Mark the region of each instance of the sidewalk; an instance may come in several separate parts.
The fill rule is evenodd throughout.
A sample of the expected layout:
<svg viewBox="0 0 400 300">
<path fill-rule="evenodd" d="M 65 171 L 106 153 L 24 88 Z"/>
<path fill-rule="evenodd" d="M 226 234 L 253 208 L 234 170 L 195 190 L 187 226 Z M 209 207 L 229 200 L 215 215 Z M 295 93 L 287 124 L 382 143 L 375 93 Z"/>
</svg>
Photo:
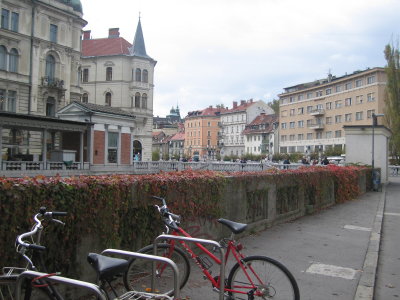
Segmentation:
<svg viewBox="0 0 400 300">
<path fill-rule="evenodd" d="M 283 263 L 294 274 L 299 286 L 302 300 L 354 300 L 359 284 L 365 287 L 368 283 L 364 274 L 370 272 L 363 272 L 365 267 L 376 270 L 377 259 L 370 259 L 371 245 L 380 246 L 376 240 L 380 235 L 380 226 L 385 197 L 385 189 L 381 192 L 368 192 L 357 199 L 346 203 L 337 205 L 312 215 L 303 217 L 288 223 L 277 225 L 265 231 L 241 239 L 247 255 L 262 255 L 269 256 Z M 218 299 L 218 294 L 212 291 L 211 286 L 208 280 L 204 280 L 197 266 L 192 265 L 192 273 L 186 286 L 182 291 L 182 298 L 197 300 L 208 299 Z M 382 283 L 378 275 L 378 283 L 383 286 L 377 288 L 377 294 L 388 291 L 392 293 L 395 289 L 391 286 L 399 286 L 399 279 L 396 277 Z M 397 266 L 400 262 L 398 251 L 399 240 L 384 239 L 383 247 L 392 250 L 385 250 L 384 254 L 396 252 Z M 400 191 L 400 180 L 395 184 L 389 185 L 386 189 L 387 194 L 395 200 L 395 194 Z M 380 258 L 380 275 L 387 272 L 385 268 L 390 268 L 393 263 Z M 400 213 L 400 207 L 397 203 L 397 212 L 393 207 L 393 213 Z M 374 299 L 392 299 L 385 296 L 378 296 Z M 400 274 L 400 267 L 391 272 Z M 358 298 L 363 300 L 372 299 L 372 293 L 369 298 Z M 228 264 L 226 278 L 231 268 Z M 385 215 L 385 219 L 391 217 L 397 215 Z M 366 278 L 374 280 L 375 276 L 370 276 Z M 218 275 L 216 267 L 213 274 Z M 393 232 L 399 234 L 399 230 Z"/>
</svg>

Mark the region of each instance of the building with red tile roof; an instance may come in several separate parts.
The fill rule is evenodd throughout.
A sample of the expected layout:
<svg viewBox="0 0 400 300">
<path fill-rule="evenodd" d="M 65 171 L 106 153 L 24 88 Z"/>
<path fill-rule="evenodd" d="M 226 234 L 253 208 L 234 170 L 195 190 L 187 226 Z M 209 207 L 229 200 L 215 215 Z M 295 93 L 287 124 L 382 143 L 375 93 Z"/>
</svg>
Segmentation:
<svg viewBox="0 0 400 300">
<path fill-rule="evenodd" d="M 144 41 L 141 23 L 139 18 L 133 44 L 120 37 L 119 28 L 110 28 L 106 38 L 92 38 L 90 30 L 84 31 L 82 43 L 81 74 L 81 84 L 83 91 L 81 101 L 85 103 L 118 108 L 134 115 L 135 118 L 130 127 L 130 143 L 134 149 L 135 154 L 140 154 L 141 159 L 147 161 L 151 160 L 152 150 L 152 138 L 151 134 L 153 121 L 153 107 L 154 69 L 157 62 L 147 54 Z"/>
</svg>

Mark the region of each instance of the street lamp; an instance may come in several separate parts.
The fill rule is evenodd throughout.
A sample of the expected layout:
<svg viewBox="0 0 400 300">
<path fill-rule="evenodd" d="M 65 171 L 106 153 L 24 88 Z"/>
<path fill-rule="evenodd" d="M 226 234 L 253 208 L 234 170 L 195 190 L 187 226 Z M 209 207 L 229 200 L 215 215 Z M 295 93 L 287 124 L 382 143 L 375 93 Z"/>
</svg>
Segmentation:
<svg viewBox="0 0 400 300">
<path fill-rule="evenodd" d="M 375 166 L 374 161 L 374 129 L 376 125 L 377 127 L 377 118 L 380 117 L 384 116 L 384 114 L 378 114 L 372 113 L 372 184 L 373 190 L 377 190 L 374 185 L 375 181 L 375 177 L 374 166 Z"/>
</svg>

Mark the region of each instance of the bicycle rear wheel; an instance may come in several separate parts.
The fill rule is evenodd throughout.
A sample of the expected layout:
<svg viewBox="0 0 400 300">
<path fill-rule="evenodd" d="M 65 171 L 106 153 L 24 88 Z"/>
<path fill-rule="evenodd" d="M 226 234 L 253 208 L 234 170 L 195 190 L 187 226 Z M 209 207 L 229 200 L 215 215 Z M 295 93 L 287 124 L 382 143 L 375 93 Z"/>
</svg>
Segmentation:
<svg viewBox="0 0 400 300">
<path fill-rule="evenodd" d="M 298 286 L 293 276 L 286 267 L 277 261 L 271 258 L 263 256 L 250 256 L 242 259 L 243 269 L 239 263 L 235 264 L 231 271 L 230 271 L 226 288 L 234 290 L 229 292 L 231 299 L 241 299 L 245 300 L 249 299 L 248 293 L 254 293 L 254 299 L 295 300 L 300 300 L 300 294 Z"/>
<path fill-rule="evenodd" d="M 5 276 L 0 276 L 0 300 L 12 300 L 16 299 L 15 291 L 16 287 L 17 276 L 13 275 L 9 276 L 3 275 Z M 29 279 L 22 285 L 21 297 L 22 299 L 37 300 L 54 299 L 49 296 L 47 292 L 45 292 L 43 288 L 30 288 L 30 291 L 28 290 L 26 285 L 31 283 Z"/>
<path fill-rule="evenodd" d="M 128 270 L 124 275 L 124 282 L 125 286 L 128 291 L 151 292 L 152 265 L 152 261 L 140 259 L 132 259 L 129 264 Z M 174 247 L 171 254 L 170 244 L 157 244 L 157 255 L 171 259 L 177 266 L 179 271 L 179 287 L 183 288 L 187 281 L 190 273 L 190 265 L 186 256 L 182 250 L 176 247 Z M 155 292 L 158 293 L 172 295 L 174 283 L 173 272 L 172 268 L 168 264 L 158 262 L 157 265 L 155 285 Z M 153 255 L 153 245 L 149 245 L 136 252 Z"/>
</svg>

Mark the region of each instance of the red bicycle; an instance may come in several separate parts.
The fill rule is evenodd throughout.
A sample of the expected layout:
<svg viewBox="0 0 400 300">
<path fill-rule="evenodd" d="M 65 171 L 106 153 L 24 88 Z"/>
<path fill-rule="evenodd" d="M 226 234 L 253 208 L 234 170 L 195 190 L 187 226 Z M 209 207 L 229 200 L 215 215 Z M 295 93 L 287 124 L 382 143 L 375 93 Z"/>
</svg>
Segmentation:
<svg viewBox="0 0 400 300">
<path fill-rule="evenodd" d="M 235 240 L 233 236 L 242 232 L 247 228 L 247 224 L 239 223 L 224 219 L 219 219 L 218 222 L 228 227 L 231 232 L 230 238 L 225 238 L 219 243 L 226 249 L 225 256 L 225 263 L 232 254 L 236 262 L 229 272 L 228 278 L 224 282 L 225 286 L 224 291 L 227 299 L 269 299 L 300 300 L 300 295 L 298 286 L 294 277 L 286 267 L 274 259 L 264 256 L 246 256 L 242 253 L 243 245 Z M 221 280 L 218 276 L 212 277 L 210 269 L 213 264 L 221 265 L 221 260 L 204 246 L 198 243 L 194 243 L 196 249 L 203 253 L 202 257 L 198 255 L 183 241 L 176 241 L 171 239 L 164 243 L 157 244 L 157 254 L 171 259 L 178 265 L 180 288 L 184 287 L 190 274 L 190 266 L 188 258 L 189 256 L 202 271 L 205 279 L 210 281 L 214 289 L 219 290 Z M 127 290 L 139 290 L 150 291 L 152 271 L 151 262 L 140 261 L 133 259 L 129 262 L 128 270 L 124 275 L 124 282 Z M 168 231 L 172 231 L 172 235 L 192 238 L 190 234 L 180 227 L 180 217 L 170 212 L 163 198 L 153 196 L 154 198 L 162 201 L 162 206 L 156 206 Z M 172 294 L 171 288 L 173 279 L 172 272 L 166 265 L 161 263 L 156 266 L 157 286 L 157 292 Z M 149 245 L 138 251 L 138 253 L 153 254 L 153 245 Z"/>
</svg>

